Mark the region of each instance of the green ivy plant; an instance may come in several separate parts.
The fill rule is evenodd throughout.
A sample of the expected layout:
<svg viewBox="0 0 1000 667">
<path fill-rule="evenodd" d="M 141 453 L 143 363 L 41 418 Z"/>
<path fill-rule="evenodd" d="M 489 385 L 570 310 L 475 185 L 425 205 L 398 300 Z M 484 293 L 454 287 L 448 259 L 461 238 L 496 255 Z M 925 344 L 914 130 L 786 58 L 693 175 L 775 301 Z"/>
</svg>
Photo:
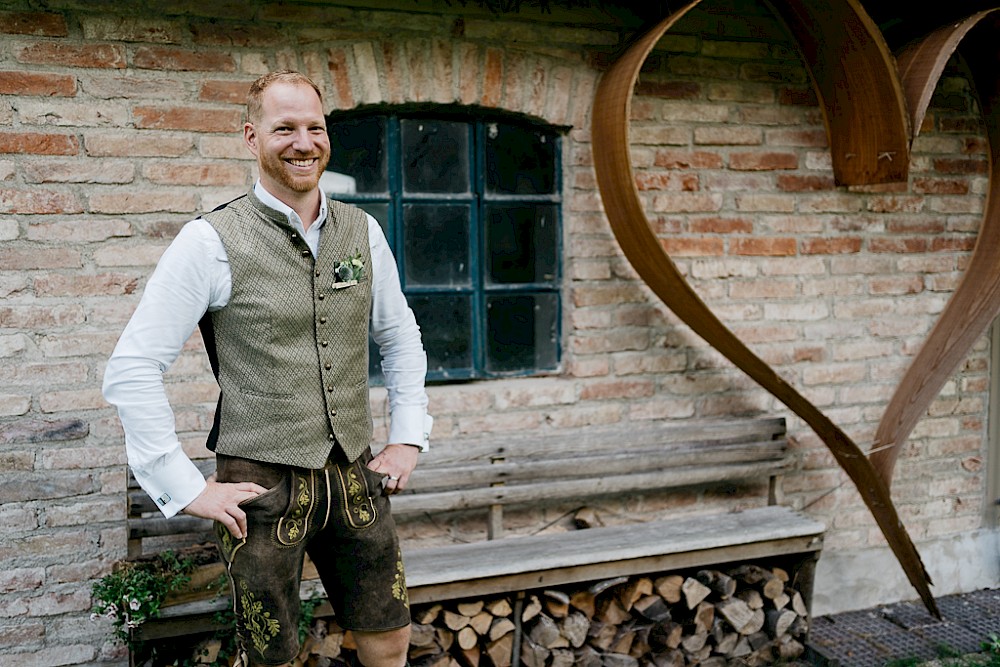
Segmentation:
<svg viewBox="0 0 1000 667">
<path fill-rule="evenodd" d="M 195 566 L 191 559 L 180 560 L 172 551 L 165 551 L 151 560 L 134 562 L 128 561 L 116 563 L 111 573 L 94 583 L 92 587 L 93 605 L 91 609 L 91 620 L 108 619 L 113 623 L 115 637 L 131 650 L 135 648 L 130 632 L 147 620 L 158 616 L 162 604 L 168 594 L 181 588 L 190 581 L 190 574 Z"/>
</svg>

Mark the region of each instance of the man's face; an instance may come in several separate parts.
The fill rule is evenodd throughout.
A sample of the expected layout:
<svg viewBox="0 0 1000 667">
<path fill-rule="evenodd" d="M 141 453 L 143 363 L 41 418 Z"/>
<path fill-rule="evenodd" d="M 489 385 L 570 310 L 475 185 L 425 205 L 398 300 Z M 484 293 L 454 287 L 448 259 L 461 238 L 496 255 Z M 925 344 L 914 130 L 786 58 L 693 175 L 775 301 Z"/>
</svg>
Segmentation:
<svg viewBox="0 0 1000 667">
<path fill-rule="evenodd" d="M 260 119 L 245 124 L 244 137 L 249 150 L 257 157 L 262 183 L 267 190 L 283 201 L 287 198 L 296 199 L 316 189 L 330 157 L 330 145 L 321 103 L 311 86 L 279 82 L 271 85 L 263 93 Z"/>
</svg>

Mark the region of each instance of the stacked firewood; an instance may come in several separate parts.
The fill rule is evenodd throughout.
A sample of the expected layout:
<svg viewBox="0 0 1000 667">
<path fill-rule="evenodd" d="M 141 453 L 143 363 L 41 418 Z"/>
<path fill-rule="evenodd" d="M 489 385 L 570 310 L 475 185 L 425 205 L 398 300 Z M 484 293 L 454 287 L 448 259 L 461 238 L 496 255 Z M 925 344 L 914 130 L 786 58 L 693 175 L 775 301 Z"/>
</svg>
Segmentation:
<svg viewBox="0 0 1000 667">
<path fill-rule="evenodd" d="M 437 604 L 415 612 L 410 658 L 411 664 L 432 667 L 510 667 L 515 661 L 527 667 L 634 667 L 681 667 L 695 663 L 715 667 L 736 664 L 753 666 L 793 660 L 803 655 L 809 616 L 801 594 L 788 586 L 788 576 L 783 570 L 747 565 L 726 571 L 702 570 L 690 576 L 673 575 L 611 579 L 574 591 L 548 590 L 519 598 L 507 597 L 487 601 Z"/>
<path fill-rule="evenodd" d="M 697 664 L 707 667 L 758 666 L 778 662 L 791 663 L 803 655 L 809 615 L 802 595 L 789 585 L 788 576 L 782 569 L 744 565 L 724 570 L 705 569 L 693 573 L 614 578 L 572 590 L 547 590 L 474 601 L 455 601 L 414 607 L 409 660 L 414 667 L 681 667 Z M 354 647 L 350 633 L 344 636 L 332 621 L 326 637 L 311 636 L 312 660 L 302 660 L 307 664 L 331 664 L 315 660 L 318 654 L 333 657 Z"/>
</svg>

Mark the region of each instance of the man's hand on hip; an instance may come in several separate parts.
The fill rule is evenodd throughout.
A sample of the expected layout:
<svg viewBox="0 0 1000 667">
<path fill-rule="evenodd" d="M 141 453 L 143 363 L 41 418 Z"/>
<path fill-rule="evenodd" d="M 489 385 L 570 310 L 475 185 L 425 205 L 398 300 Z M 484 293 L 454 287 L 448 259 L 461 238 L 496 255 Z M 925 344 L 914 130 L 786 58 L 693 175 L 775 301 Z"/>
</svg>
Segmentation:
<svg viewBox="0 0 1000 667">
<path fill-rule="evenodd" d="M 190 515 L 220 521 L 236 539 L 245 538 L 247 530 L 246 516 L 243 510 L 239 508 L 239 503 L 253 498 L 268 490 L 254 482 L 224 483 L 216 482 L 213 476 L 206 480 L 207 485 L 200 495 L 184 508 L 183 512 Z"/>
</svg>

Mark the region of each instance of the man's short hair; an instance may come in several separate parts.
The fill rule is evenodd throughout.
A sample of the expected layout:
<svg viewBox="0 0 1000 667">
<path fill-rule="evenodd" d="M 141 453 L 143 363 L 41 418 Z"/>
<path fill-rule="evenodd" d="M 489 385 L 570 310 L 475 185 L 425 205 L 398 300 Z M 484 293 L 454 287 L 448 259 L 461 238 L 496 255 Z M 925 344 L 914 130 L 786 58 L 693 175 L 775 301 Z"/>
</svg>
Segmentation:
<svg viewBox="0 0 1000 667">
<path fill-rule="evenodd" d="M 247 96 L 247 122 L 254 123 L 260 118 L 262 111 L 262 99 L 265 90 L 274 83 L 285 83 L 297 85 L 309 85 L 315 92 L 322 103 L 322 94 L 317 84 L 304 74 L 291 70 L 278 70 L 262 75 L 251 84 Z"/>
</svg>

